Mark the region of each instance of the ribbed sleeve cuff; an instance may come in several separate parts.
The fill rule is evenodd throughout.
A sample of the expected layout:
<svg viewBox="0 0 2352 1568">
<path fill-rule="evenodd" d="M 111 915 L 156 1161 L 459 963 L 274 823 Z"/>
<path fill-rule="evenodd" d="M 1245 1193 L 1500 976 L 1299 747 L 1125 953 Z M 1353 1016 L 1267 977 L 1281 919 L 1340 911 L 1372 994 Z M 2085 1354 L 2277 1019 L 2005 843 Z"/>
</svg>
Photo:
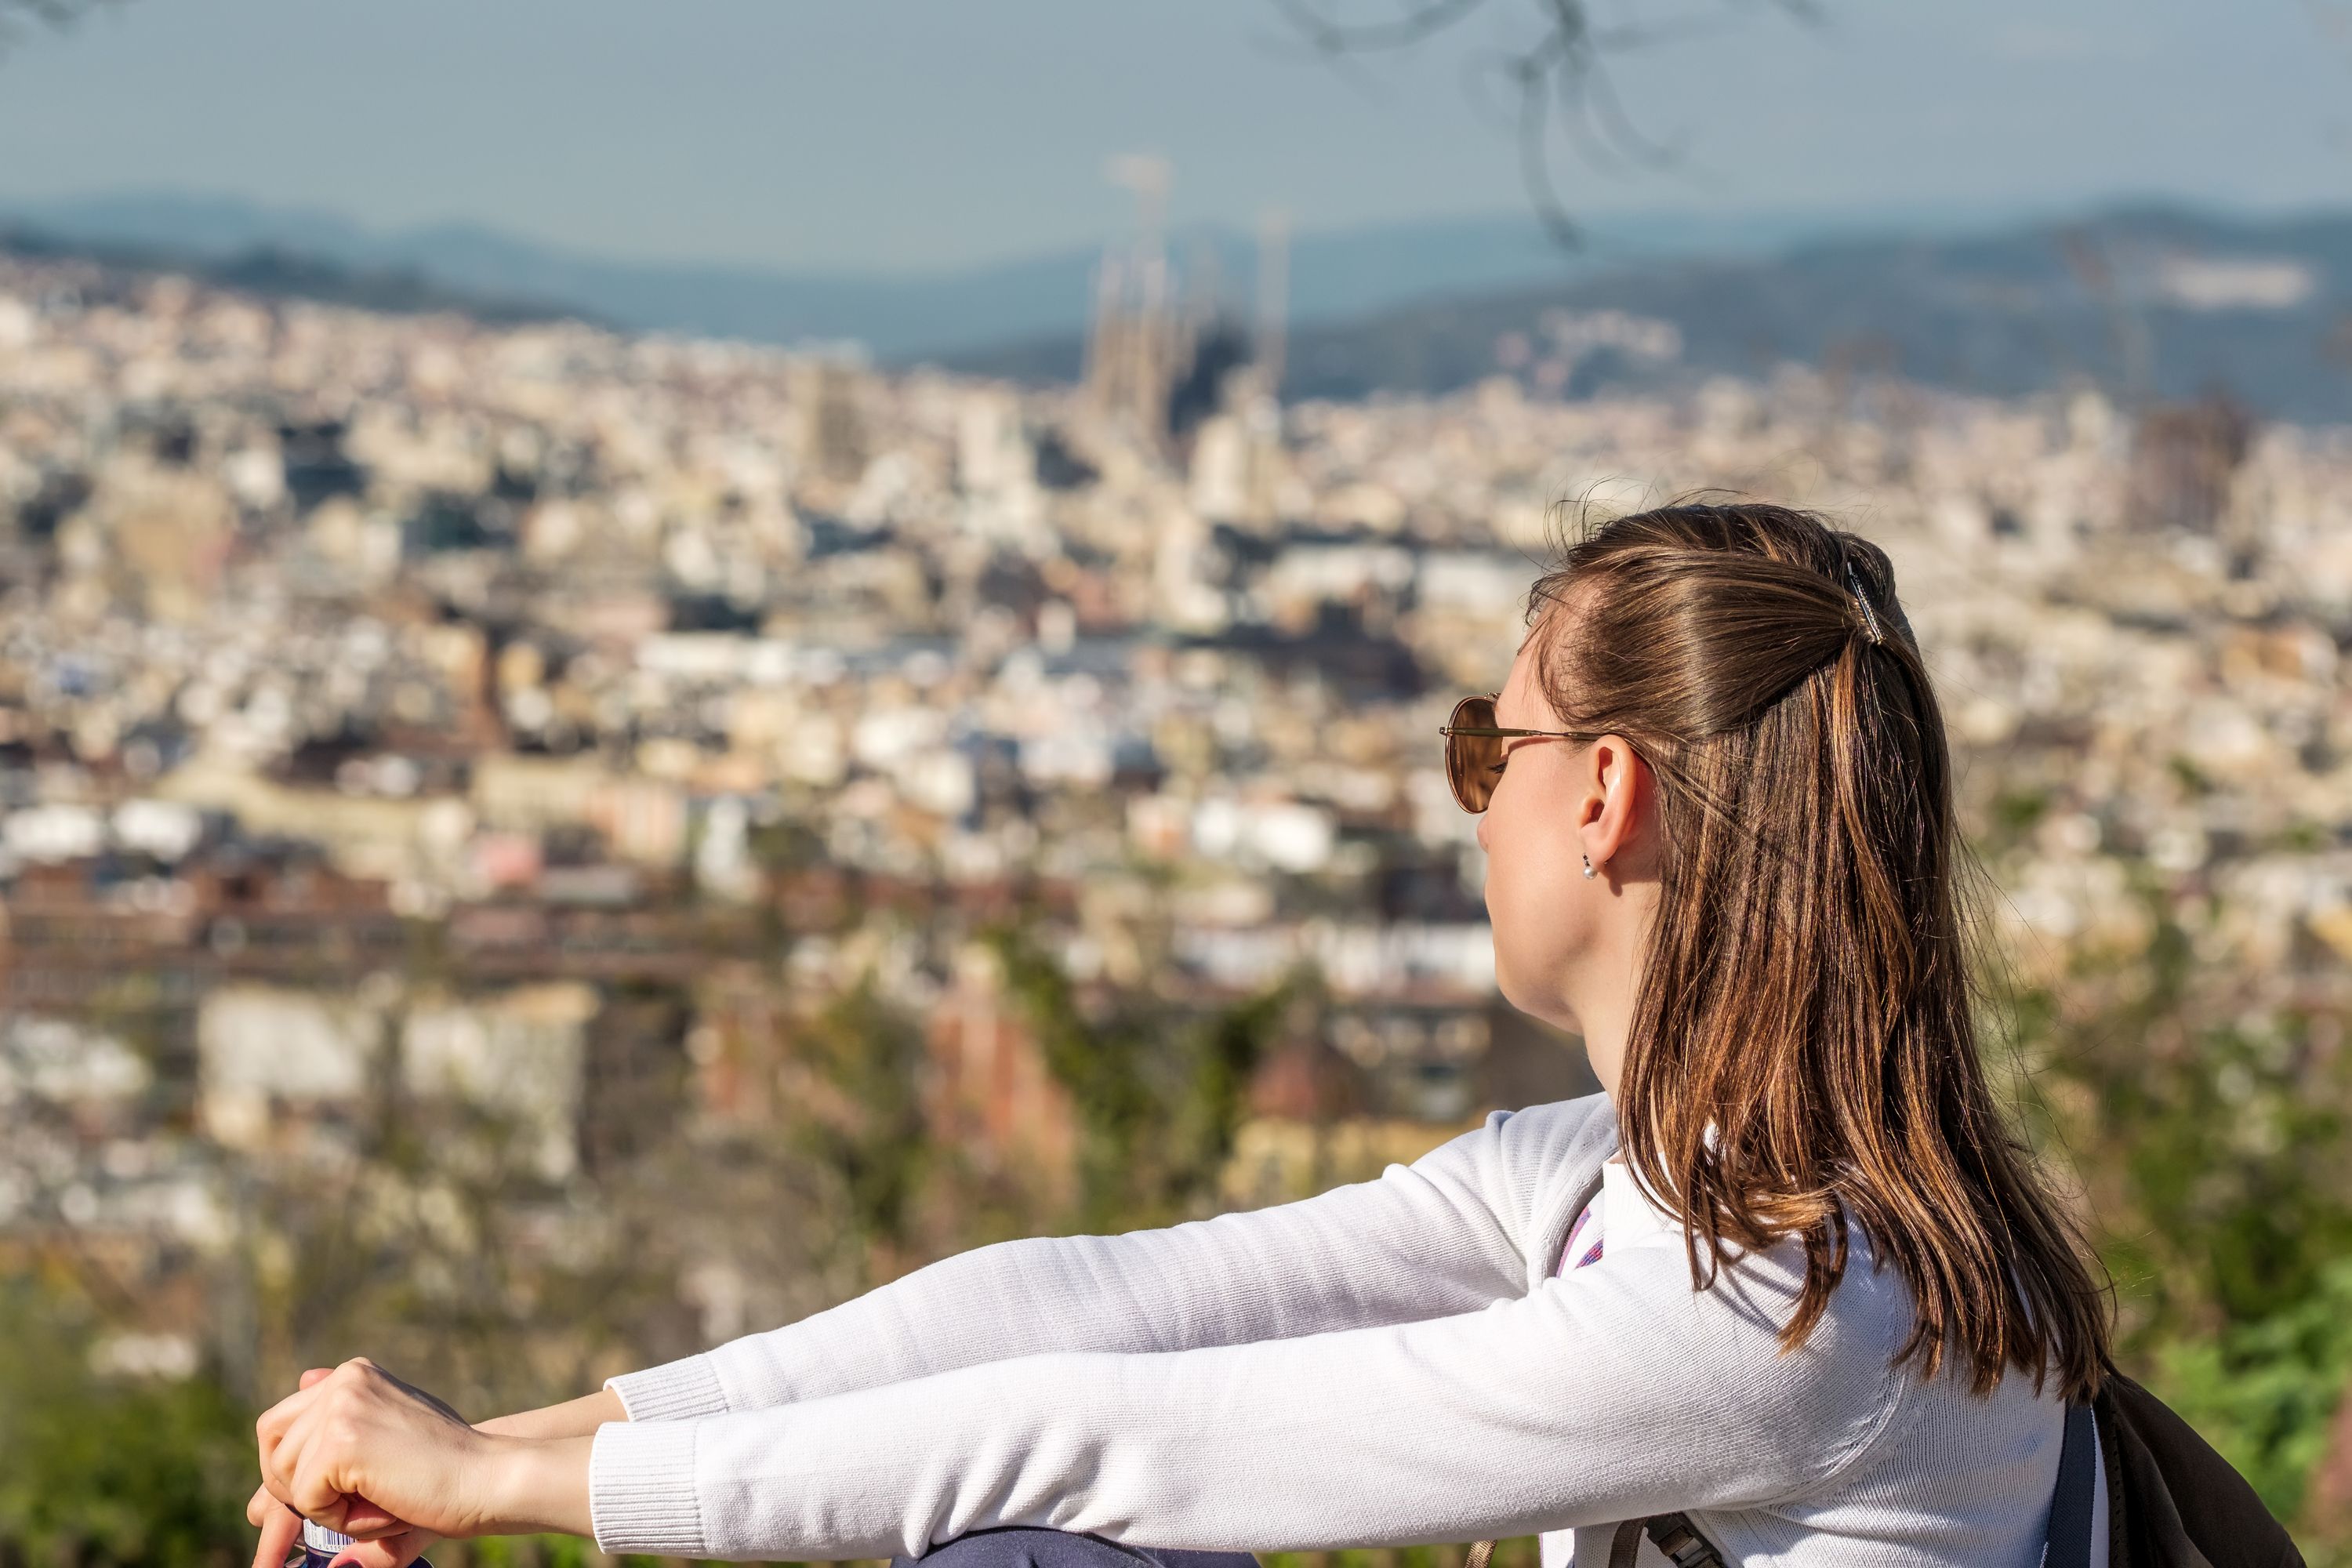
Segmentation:
<svg viewBox="0 0 2352 1568">
<path fill-rule="evenodd" d="M 615 1391 L 632 1422 L 689 1420 L 729 1413 L 730 1408 L 709 1355 L 700 1354 L 607 1379 L 605 1386 Z"/>
<path fill-rule="evenodd" d="M 704 1557 L 707 1552 L 695 1477 L 696 1425 L 690 1422 L 634 1422 L 600 1425 L 592 1446 L 590 1470 L 591 1521 L 598 1548 L 610 1554 L 636 1553 L 690 1558 Z"/>
</svg>

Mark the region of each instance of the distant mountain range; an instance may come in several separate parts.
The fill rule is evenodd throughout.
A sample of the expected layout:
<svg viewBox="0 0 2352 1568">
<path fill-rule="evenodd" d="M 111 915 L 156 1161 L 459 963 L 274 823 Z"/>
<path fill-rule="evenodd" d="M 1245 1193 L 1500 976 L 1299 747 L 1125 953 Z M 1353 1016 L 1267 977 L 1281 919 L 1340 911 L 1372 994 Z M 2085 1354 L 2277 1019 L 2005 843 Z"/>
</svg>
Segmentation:
<svg viewBox="0 0 2352 1568">
<path fill-rule="evenodd" d="M 355 266 L 268 244 L 217 256 L 144 243 L 112 239 L 67 238 L 0 217 L 0 253 L 36 258 L 86 260 L 136 273 L 169 273 L 191 276 L 219 287 L 271 297 L 305 299 L 392 313 L 453 312 L 494 323 L 578 318 L 586 312 L 545 301 L 514 299 L 445 284 L 415 268 Z"/>
<path fill-rule="evenodd" d="M 1445 391 L 1503 371 L 1567 393 L 1686 384 L 1709 374 L 1760 374 L 1790 361 L 2005 395 L 2088 381 L 2130 399 L 2228 392 L 2261 413 L 2310 421 L 2352 421 L 2352 212 L 2265 218 L 2140 204 L 2057 220 L 1966 214 L 1657 216 L 1596 222 L 1587 252 L 1562 253 L 1525 216 L 1454 220 L 1298 236 L 1291 252 L 1293 317 L 1285 392 L 1293 396 Z M 856 341 L 886 363 L 922 361 L 1024 381 L 1066 380 L 1078 372 L 1095 253 L 1072 252 L 939 273 L 815 273 L 602 260 L 468 226 L 379 233 L 327 212 L 149 195 L 0 205 L 0 246 L 191 271 L 231 286 L 394 310 L 459 310 L 498 321 L 577 314 L 617 327 L 795 342 Z M 1245 289 L 1255 261 L 1248 237 L 1208 229 L 1175 238 L 1171 250 Z"/>
<path fill-rule="evenodd" d="M 1341 322 L 1307 325 L 1292 336 L 1284 389 L 1291 396 L 1357 397 L 1377 391 L 1444 392 L 1507 369 L 1524 374 L 1545 364 L 1570 396 L 1607 388 L 1665 387 L 1719 372 L 1757 377 L 1789 361 L 2005 396 L 2085 382 L 2128 399 L 2228 394 L 2263 414 L 2312 422 L 2352 422 L 2352 212 L 2258 220 L 2160 206 L 2136 206 L 1963 237 L 1842 238 L 1806 243 L 1767 257 L 1667 258 L 1545 285 L 1411 303 Z M 1079 365 L 1080 340 L 1068 334 L 947 359 L 954 368 L 1026 380 L 1066 379 Z"/>
<path fill-rule="evenodd" d="M 709 264 L 614 261 L 461 223 L 386 232 L 331 212 L 163 192 L 36 201 L 0 199 L 0 229 L 47 247 L 90 247 L 182 263 L 212 276 L 257 258 L 303 258 L 327 288 L 322 264 L 349 270 L 380 288 L 402 279 L 455 300 L 479 299 L 494 313 L 568 311 L 628 329 L 723 336 L 786 343 L 857 342 L 883 362 L 905 362 L 1082 332 L 1098 250 L 1076 250 L 942 271 L 799 271 Z M 1916 233 L 1954 233 L 1984 221 L 1961 211 L 1902 214 L 1664 214 L 1596 218 L 1586 251 L 1564 252 L 1524 213 L 1298 234 L 1292 241 L 1289 271 L 1293 317 L 1304 325 L 1348 319 L 1419 300 L 1553 285 L 1637 261 L 1669 257 L 1764 255 L 1800 240 L 1870 226 Z M 1255 279 L 1255 242 L 1249 235 L 1212 228 L 1175 233 L 1169 248 L 1179 264 L 1213 269 L 1239 298 Z"/>
</svg>

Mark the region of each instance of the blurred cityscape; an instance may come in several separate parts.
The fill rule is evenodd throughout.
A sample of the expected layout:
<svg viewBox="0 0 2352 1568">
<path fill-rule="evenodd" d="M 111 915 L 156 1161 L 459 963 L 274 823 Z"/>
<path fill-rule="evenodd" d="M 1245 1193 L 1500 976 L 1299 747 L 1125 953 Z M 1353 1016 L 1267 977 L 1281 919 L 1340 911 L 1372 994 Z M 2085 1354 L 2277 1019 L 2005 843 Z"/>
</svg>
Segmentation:
<svg viewBox="0 0 2352 1568">
<path fill-rule="evenodd" d="M 1012 1233 L 1146 1224 L 1296 1196 L 1416 1155 L 1486 1111 L 1589 1090 L 1575 1047 L 1512 1014 L 1495 994 L 1474 824 L 1448 795 L 1435 731 L 1456 696 L 1499 684 L 1553 530 L 1706 488 L 1816 506 L 1885 545 L 1940 685 L 2008 973 L 1987 1004 L 2031 1123 L 2074 1179 L 2118 1280 L 2128 1354 L 2320 1539 L 2352 1517 L 2352 1438 L 2334 1410 L 2352 1362 L 2352 1162 L 2342 1132 L 2352 1096 L 2352 428 L 2262 423 L 2222 397 L 2124 408 L 2094 389 L 1996 402 L 1869 375 L 1796 369 L 1662 395 L 1564 398 L 1584 355 L 1672 355 L 1673 328 L 1621 312 L 1554 312 L 1463 394 L 1281 405 L 1279 273 L 1245 322 L 1179 287 L 1146 234 L 1106 264 L 1083 383 L 1050 391 L 766 348 L 274 300 L 68 258 L 0 258 L 0 1274 L 41 1284 L 41 1321 L 105 1388 L 208 1390 L 224 1411 L 269 1403 L 303 1366 L 364 1352 L 483 1415 L 813 1310 L 942 1253 Z M 187 1545 L 90 1546 L 85 1561 L 214 1561 L 198 1521 Z M 5 1376 L 96 1394 L 20 1347 Z M 167 1402 L 194 1448 L 238 1424 Z"/>
</svg>

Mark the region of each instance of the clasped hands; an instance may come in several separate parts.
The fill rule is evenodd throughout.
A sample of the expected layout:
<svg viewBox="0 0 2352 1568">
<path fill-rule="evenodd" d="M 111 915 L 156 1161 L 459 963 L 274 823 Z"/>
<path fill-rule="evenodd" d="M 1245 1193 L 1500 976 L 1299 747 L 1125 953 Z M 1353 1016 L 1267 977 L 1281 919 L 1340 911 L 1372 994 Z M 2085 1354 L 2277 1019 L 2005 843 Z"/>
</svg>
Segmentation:
<svg viewBox="0 0 2352 1568">
<path fill-rule="evenodd" d="M 264 1414 L 256 1424 L 262 1483 L 248 1505 L 248 1520 L 262 1530 L 253 1568 L 280 1568 L 307 1518 L 355 1539 L 335 1560 L 352 1568 L 406 1568 L 439 1537 L 547 1531 L 591 1534 L 586 1479 L 591 1435 L 535 1436 L 509 1429 L 515 1422 L 471 1426 L 446 1405 L 360 1357 L 334 1368 L 307 1371 L 297 1392 Z"/>
</svg>

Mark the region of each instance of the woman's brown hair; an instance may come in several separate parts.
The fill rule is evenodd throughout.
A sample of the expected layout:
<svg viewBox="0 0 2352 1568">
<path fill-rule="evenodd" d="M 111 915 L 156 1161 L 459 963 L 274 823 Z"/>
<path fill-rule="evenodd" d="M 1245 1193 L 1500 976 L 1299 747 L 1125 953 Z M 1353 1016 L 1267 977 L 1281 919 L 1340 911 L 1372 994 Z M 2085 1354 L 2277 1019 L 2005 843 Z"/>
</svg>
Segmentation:
<svg viewBox="0 0 2352 1568">
<path fill-rule="evenodd" d="M 1884 551 L 1808 513 L 1773 506 L 1677 504 L 1590 526 L 1532 590 L 1539 682 L 1562 727 L 1580 740 L 1621 734 L 1654 771 L 1662 841 L 1659 906 L 1633 1016 L 1616 1107 L 1627 1162 L 1684 1219 L 1695 1282 L 1704 1287 L 1732 1247 L 1755 1250 L 1791 1233 L 1803 1238 L 1808 1273 L 1782 1346 L 1807 1340 L 1846 1268 L 1851 1221 L 1910 1287 L 1916 1320 L 1895 1361 L 1933 1378 L 1950 1352 L 1983 1394 L 2011 1366 L 2087 1399 L 2109 1365 L 2106 1308 L 2073 1227 L 2003 1121 L 1979 1061 L 1974 972 L 1949 762 L 1941 715 Z"/>
</svg>

